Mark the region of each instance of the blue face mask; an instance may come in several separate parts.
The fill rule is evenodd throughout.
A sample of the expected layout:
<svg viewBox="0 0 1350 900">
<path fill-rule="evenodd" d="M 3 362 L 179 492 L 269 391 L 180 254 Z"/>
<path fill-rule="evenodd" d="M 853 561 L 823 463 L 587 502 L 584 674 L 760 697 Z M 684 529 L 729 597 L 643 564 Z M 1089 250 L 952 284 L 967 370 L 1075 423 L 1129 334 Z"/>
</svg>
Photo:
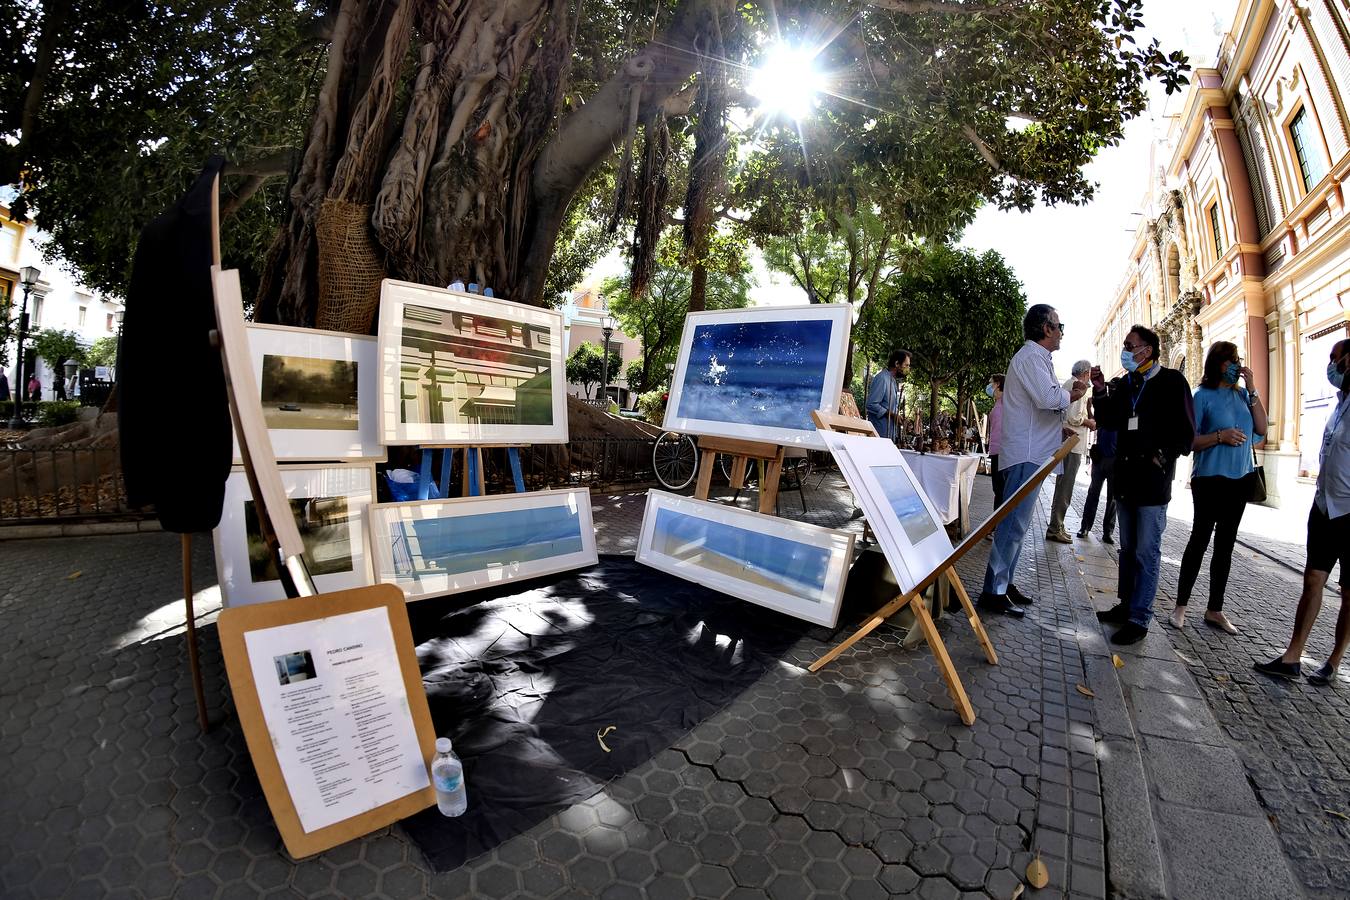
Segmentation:
<svg viewBox="0 0 1350 900">
<path fill-rule="evenodd" d="M 1339 371 L 1337 362 L 1328 362 L 1327 375 L 1328 380 L 1334 389 L 1340 390 L 1345 380 L 1345 375 Z"/>
<path fill-rule="evenodd" d="M 1230 363 L 1224 368 L 1223 376 L 1226 383 L 1231 384 L 1236 384 L 1240 376 L 1240 366 L 1236 363 Z"/>
<path fill-rule="evenodd" d="M 991 399 L 995 397 L 995 386 L 991 383 L 986 386 L 985 391 L 986 395 Z"/>
<path fill-rule="evenodd" d="M 1135 372 L 1140 364 L 1135 360 L 1133 353 L 1127 350 L 1122 350 L 1121 355 L 1121 364 L 1128 372 Z"/>
</svg>

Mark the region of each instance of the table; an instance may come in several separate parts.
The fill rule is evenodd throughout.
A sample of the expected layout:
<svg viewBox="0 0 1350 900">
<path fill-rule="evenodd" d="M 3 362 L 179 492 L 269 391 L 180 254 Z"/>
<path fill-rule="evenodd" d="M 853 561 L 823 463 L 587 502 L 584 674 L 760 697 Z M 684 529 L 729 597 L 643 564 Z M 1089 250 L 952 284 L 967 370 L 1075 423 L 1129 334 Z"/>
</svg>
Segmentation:
<svg viewBox="0 0 1350 900">
<path fill-rule="evenodd" d="M 969 506 L 974 486 L 974 481 L 981 458 L 980 454 L 948 454 L 920 453 L 910 450 L 902 450 L 905 460 L 920 482 L 944 523 L 951 523 L 960 519 L 960 532 L 964 535 L 969 529 Z"/>
</svg>

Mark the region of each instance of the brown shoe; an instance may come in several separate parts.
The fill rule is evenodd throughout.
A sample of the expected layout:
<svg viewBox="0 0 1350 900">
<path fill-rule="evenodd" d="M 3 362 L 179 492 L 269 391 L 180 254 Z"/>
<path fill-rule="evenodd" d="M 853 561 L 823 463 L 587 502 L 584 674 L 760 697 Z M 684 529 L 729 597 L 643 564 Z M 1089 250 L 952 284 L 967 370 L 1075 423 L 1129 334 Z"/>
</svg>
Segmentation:
<svg viewBox="0 0 1350 900">
<path fill-rule="evenodd" d="M 1061 531 L 1057 532 L 1046 532 L 1045 540 L 1052 541 L 1064 544 L 1072 544 L 1074 539 L 1066 532 Z"/>
</svg>

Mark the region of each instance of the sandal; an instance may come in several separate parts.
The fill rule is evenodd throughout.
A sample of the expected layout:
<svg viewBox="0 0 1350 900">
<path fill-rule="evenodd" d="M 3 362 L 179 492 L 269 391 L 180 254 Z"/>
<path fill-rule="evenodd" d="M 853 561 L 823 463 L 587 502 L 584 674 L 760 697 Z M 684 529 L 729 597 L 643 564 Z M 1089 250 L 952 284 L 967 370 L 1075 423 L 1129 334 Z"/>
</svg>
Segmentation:
<svg viewBox="0 0 1350 900">
<path fill-rule="evenodd" d="M 1167 620 L 1171 626 L 1179 630 L 1183 629 L 1186 609 L 1186 605 L 1177 605 Z"/>
<path fill-rule="evenodd" d="M 1211 614 L 1206 613 L 1204 620 L 1205 624 L 1211 627 L 1231 635 L 1236 635 L 1240 632 L 1223 613 L 1217 613 L 1218 619 L 1210 618 Z"/>
</svg>

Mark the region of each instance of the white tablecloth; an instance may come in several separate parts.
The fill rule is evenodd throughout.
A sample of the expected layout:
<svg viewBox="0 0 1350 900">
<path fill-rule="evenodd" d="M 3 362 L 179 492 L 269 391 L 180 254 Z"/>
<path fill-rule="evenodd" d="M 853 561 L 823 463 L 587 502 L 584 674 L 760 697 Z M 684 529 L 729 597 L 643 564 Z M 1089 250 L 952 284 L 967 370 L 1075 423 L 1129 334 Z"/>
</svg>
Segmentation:
<svg viewBox="0 0 1350 900">
<path fill-rule="evenodd" d="M 965 530 L 970 499 L 973 493 L 974 481 L 981 456 L 977 454 L 952 455 L 948 454 L 922 454 L 909 450 L 902 450 L 905 460 L 922 485 L 944 523 L 951 523 L 960 517 Z"/>
</svg>

